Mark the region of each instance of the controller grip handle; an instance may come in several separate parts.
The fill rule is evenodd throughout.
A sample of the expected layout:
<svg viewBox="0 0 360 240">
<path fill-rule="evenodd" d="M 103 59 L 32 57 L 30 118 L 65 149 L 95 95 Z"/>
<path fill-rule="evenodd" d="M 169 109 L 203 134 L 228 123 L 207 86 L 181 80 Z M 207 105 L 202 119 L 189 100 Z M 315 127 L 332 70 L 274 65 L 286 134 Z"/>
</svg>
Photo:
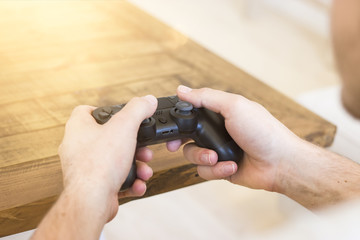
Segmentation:
<svg viewBox="0 0 360 240">
<path fill-rule="evenodd" d="M 131 168 L 127 177 L 125 181 L 121 187 L 120 191 L 124 191 L 131 187 L 135 181 L 137 177 L 137 172 L 136 161 L 134 157 Z"/>
<path fill-rule="evenodd" d="M 244 153 L 242 149 L 232 140 L 229 141 L 225 143 L 220 146 L 216 146 L 213 150 L 214 150 L 217 152 L 218 156 L 218 161 L 233 161 L 237 163 L 243 158 Z"/>
<path fill-rule="evenodd" d="M 244 152 L 231 137 L 227 131 L 225 124 L 224 119 L 221 115 L 214 112 L 204 108 L 199 109 L 200 113 L 198 116 L 198 124 L 197 133 L 194 138 L 195 143 L 200 147 L 211 149 L 217 153 L 218 157 L 218 161 L 233 161 L 237 163 L 243 158 Z"/>
</svg>

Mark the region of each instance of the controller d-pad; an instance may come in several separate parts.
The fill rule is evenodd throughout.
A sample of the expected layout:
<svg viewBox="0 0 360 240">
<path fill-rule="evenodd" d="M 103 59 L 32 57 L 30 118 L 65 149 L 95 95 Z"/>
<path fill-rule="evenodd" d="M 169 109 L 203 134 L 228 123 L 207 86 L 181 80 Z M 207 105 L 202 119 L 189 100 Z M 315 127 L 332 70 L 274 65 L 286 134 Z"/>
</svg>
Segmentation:
<svg viewBox="0 0 360 240">
<path fill-rule="evenodd" d="M 103 107 L 99 113 L 98 114 L 99 118 L 102 119 L 106 119 L 110 117 L 112 113 L 112 109 L 109 107 Z"/>
<path fill-rule="evenodd" d="M 111 115 L 109 113 L 103 112 L 99 112 L 99 114 L 98 115 L 100 119 L 106 119 Z"/>
<path fill-rule="evenodd" d="M 102 109 L 102 113 L 103 112 L 110 114 L 112 113 L 112 108 L 110 107 L 103 107 Z"/>
</svg>

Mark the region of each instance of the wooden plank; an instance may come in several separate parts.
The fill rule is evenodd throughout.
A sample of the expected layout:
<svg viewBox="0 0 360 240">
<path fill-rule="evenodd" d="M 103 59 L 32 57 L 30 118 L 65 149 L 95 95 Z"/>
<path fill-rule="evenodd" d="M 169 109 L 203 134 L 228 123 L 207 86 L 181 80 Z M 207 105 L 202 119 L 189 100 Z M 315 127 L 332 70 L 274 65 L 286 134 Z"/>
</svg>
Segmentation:
<svg viewBox="0 0 360 240">
<path fill-rule="evenodd" d="M 25 72 L 13 73 L 9 75 L 5 72 L 1 78 L 2 86 L 0 89 L 0 104 L 8 104 L 11 102 L 20 101 L 73 91 L 82 91 L 87 89 L 104 87 L 110 85 L 135 81 L 139 79 L 150 78 L 157 76 L 163 76 L 177 74 L 191 70 L 180 63 L 176 62 L 166 54 L 155 54 L 126 59 L 86 62 L 77 64 L 65 63 L 66 67 L 62 66 L 58 66 L 48 69 L 37 69 L 30 71 L 25 68 Z M 25 67 L 20 66 L 22 70 Z M 33 91 L 28 91 L 30 89 Z"/>
<path fill-rule="evenodd" d="M 58 156 L 51 157 L 29 161 L 23 163 L 0 168 L 1 183 L 0 188 L 1 195 L 0 202 L 0 211 L 16 207 L 38 201 L 40 199 L 46 198 L 57 195 L 62 191 L 62 175 L 60 162 Z"/>
<path fill-rule="evenodd" d="M 0 211 L 28 204 L 36 201 L 39 199 L 51 197 L 57 195 L 59 195 L 62 190 L 62 177 L 60 161 L 58 155 L 45 158 L 29 161 L 0 168 L 0 190 L 1 194 L 0 203 Z M 150 164 L 156 174 L 165 170 L 170 169 L 166 172 L 174 172 L 174 168 L 180 167 L 188 167 L 193 166 L 180 157 L 182 154 L 180 150 L 176 153 L 169 153 L 165 148 L 165 144 L 160 144 L 162 145 L 151 146 L 151 148 L 155 153 L 154 159 Z M 180 172 L 180 176 L 175 174 L 173 180 L 167 180 L 166 183 L 171 185 L 171 181 L 180 181 L 179 177 L 184 173 Z M 157 180 L 153 177 L 155 182 L 159 182 L 161 180 Z"/>
<path fill-rule="evenodd" d="M 32 203 L 2 211 L 0 213 L 0 237 L 2 237 L 32 229 L 36 227 L 37 223 L 39 223 L 48 210 L 50 209 L 52 205 L 56 200 L 58 196 L 53 196 L 53 197 L 42 199 Z"/>
<path fill-rule="evenodd" d="M 0 212 L 0 226 L 5 226 L 0 229 L 0 237 L 28 230 L 35 228 L 42 218 L 50 208 L 57 198 L 57 196 L 47 197 L 40 200 L 17 207 L 5 210 Z M 178 167 L 174 167 L 161 171 L 157 171 L 148 183 L 148 188 L 146 194 L 143 198 L 174 190 L 205 181 L 199 177 L 196 172 L 196 167 L 191 165 L 183 165 Z M 119 204 L 121 204 L 138 199 L 139 198 L 129 198 L 125 199 L 119 199 Z"/>
<path fill-rule="evenodd" d="M 189 41 L 188 43 L 172 53 L 175 58 L 187 65 L 192 65 L 200 74 L 195 75 L 191 73 L 185 73 L 181 75 L 183 84 L 197 88 L 198 87 L 210 86 L 214 88 L 243 95 L 248 98 L 261 104 L 266 108 L 278 119 L 299 136 L 320 146 L 328 146 L 332 144 L 334 135 L 337 128 L 327 121 L 318 116 L 269 86 L 261 82 L 233 65 L 210 52 L 194 42 Z"/>
<path fill-rule="evenodd" d="M 180 62 L 192 69 L 196 69 L 196 71 L 178 74 L 185 77 L 179 78 L 181 83 L 192 87 L 205 87 L 209 86 L 231 92 L 241 94 L 250 99 L 258 102 L 264 106 L 276 117 L 299 136 L 321 146 L 328 146 L 332 143 L 336 128 L 315 114 L 310 112 L 292 100 L 268 86 L 209 51 L 180 33 L 170 29 L 164 24 L 149 16 L 135 7 L 130 5 L 127 12 L 126 20 L 130 23 L 148 34 L 148 36 L 162 43 L 168 53 Z M 116 10 L 106 5 L 101 6 L 110 14 L 114 13 Z M 146 31 L 151 28 L 154 31 Z M 143 21 L 146 17 L 147 21 Z"/>
<path fill-rule="evenodd" d="M 0 118 L 0 137 L 19 134 L 49 128 L 63 126 L 66 122 L 70 115 L 72 110 L 78 105 L 89 105 L 100 106 L 116 104 L 127 102 L 133 96 L 140 96 L 152 94 L 158 97 L 173 95 L 175 94 L 174 89 L 179 84 L 179 80 L 172 75 L 166 76 L 157 76 L 154 78 L 147 78 L 121 83 L 118 82 L 113 85 L 109 84 L 103 87 L 89 88 L 64 93 L 48 95 L 32 99 L 17 101 L 7 104 L 1 105 Z M 154 85 L 159 87 L 153 88 Z"/>
<path fill-rule="evenodd" d="M 107 105 L 128 101 L 123 97 L 130 92 L 144 95 L 149 94 L 149 90 L 143 82 L 134 82 L 124 85 L 120 84 L 100 89 L 85 90 L 78 94 L 71 93 L 63 95 L 58 95 L 36 99 L 36 104 L 29 104 L 29 102 L 18 102 L 9 105 L 3 116 L 2 120 L 7 119 L 11 121 L 0 121 L 0 128 L 3 129 L 3 135 L 0 139 L 0 145 L 7 148 L 0 148 L 0 154 L 4 160 L 0 162 L 0 191 L 6 198 L 0 198 L 0 210 L 33 202 L 34 198 L 42 196 L 49 197 L 60 193 L 61 187 L 61 181 L 53 176 L 59 176 L 60 168 L 56 155 L 58 146 L 63 136 L 63 131 L 64 125 L 74 107 L 81 104 Z M 153 146 L 156 156 L 162 159 L 161 164 L 157 163 L 157 159 L 151 164 L 155 171 L 158 171 L 176 166 L 183 162 L 170 157 L 168 152 L 164 150 L 164 146 Z M 177 78 L 167 78 L 153 79 L 150 84 L 161 85 L 154 94 L 158 93 L 159 97 L 161 92 L 167 95 L 173 94 L 170 89 L 175 85 L 179 84 Z M 44 182 L 49 183 L 46 189 L 38 187 Z M 26 112 L 22 112 L 22 107 L 27 104 Z M 10 132 L 14 135 L 9 136 L 4 136 Z M 180 158 L 181 154 L 177 154 L 175 158 Z M 15 199 L 9 203 L 8 199 Z M 28 175 L 23 175 L 25 171 Z M 11 126 L 7 125 L 11 122 Z M 35 187 L 36 191 L 32 190 Z M 45 125 L 47 128 L 43 129 Z"/>
<path fill-rule="evenodd" d="M 13 1 L 0 1 L 0 8 L 0 66 L 0 157 L 0 236 L 6 235 L 34 228 L 62 190 L 61 172 L 57 149 L 63 135 L 64 125 L 75 105 L 86 104 L 98 106 L 127 102 L 133 96 L 152 94 L 158 97 L 173 95 L 177 85 L 184 84 L 193 87 L 212 87 L 240 94 L 263 105 L 289 128 L 301 137 L 322 146 L 328 146 L 332 142 L 336 128 L 329 123 L 227 62 L 127 2 L 121 1 L 102 2 L 96 1 L 51 1 L 47 2 Z M 154 150 L 155 158 L 150 164 L 154 170 L 154 176 L 149 182 L 146 197 L 197 183 L 202 181 L 196 174 L 196 168 L 184 160 L 180 151 L 176 153 L 168 153 L 163 144 L 150 147 Z M 135 199 L 122 199 L 119 204 Z"/>
<path fill-rule="evenodd" d="M 7 166 L 19 164 L 38 159 L 43 159 L 57 155 L 57 150 L 59 145 L 60 145 L 64 130 L 64 127 L 58 127 L 54 128 L 46 129 L 43 130 L 32 132 L 6 137 L 1 138 L 0 141 L 1 148 L 0 153 L 2 160 L 0 163 L 0 168 Z"/>
</svg>

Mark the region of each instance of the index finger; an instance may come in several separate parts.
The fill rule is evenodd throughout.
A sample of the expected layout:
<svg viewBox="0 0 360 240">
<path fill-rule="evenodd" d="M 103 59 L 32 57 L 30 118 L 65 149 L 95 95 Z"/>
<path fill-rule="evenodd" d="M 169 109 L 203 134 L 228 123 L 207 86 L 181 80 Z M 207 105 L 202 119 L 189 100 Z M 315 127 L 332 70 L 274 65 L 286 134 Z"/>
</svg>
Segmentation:
<svg viewBox="0 0 360 240">
<path fill-rule="evenodd" d="M 218 158 L 217 153 L 213 150 L 199 147 L 194 143 L 189 143 L 185 145 L 183 149 L 183 153 L 186 159 L 192 163 L 195 164 L 200 165 L 211 166 L 216 164 L 218 160 Z"/>
</svg>

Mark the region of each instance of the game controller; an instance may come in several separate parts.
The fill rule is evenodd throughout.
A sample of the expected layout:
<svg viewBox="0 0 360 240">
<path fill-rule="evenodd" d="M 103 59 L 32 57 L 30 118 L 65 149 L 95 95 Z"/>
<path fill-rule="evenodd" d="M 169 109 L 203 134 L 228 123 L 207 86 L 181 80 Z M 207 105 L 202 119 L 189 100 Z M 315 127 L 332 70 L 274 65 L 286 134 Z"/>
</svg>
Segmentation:
<svg viewBox="0 0 360 240">
<path fill-rule="evenodd" d="M 191 103 L 179 100 L 177 96 L 166 97 L 158 98 L 158 106 L 153 116 L 144 120 L 140 125 L 137 137 L 137 147 L 152 145 L 178 139 L 185 139 L 190 138 L 200 147 L 211 149 L 217 153 L 218 157 L 218 161 L 233 161 L 237 162 L 241 160 L 243 155 L 243 151 L 234 141 L 228 133 L 225 127 L 224 119 L 221 115 L 209 110 L 205 108 L 195 108 Z M 123 108 L 125 104 L 100 107 L 92 111 L 92 115 L 99 124 L 104 124 L 115 114 Z M 134 159 L 130 172 L 125 182 L 122 186 L 121 191 L 125 190 L 131 186 L 137 177 L 136 172 L 136 164 Z"/>
</svg>

